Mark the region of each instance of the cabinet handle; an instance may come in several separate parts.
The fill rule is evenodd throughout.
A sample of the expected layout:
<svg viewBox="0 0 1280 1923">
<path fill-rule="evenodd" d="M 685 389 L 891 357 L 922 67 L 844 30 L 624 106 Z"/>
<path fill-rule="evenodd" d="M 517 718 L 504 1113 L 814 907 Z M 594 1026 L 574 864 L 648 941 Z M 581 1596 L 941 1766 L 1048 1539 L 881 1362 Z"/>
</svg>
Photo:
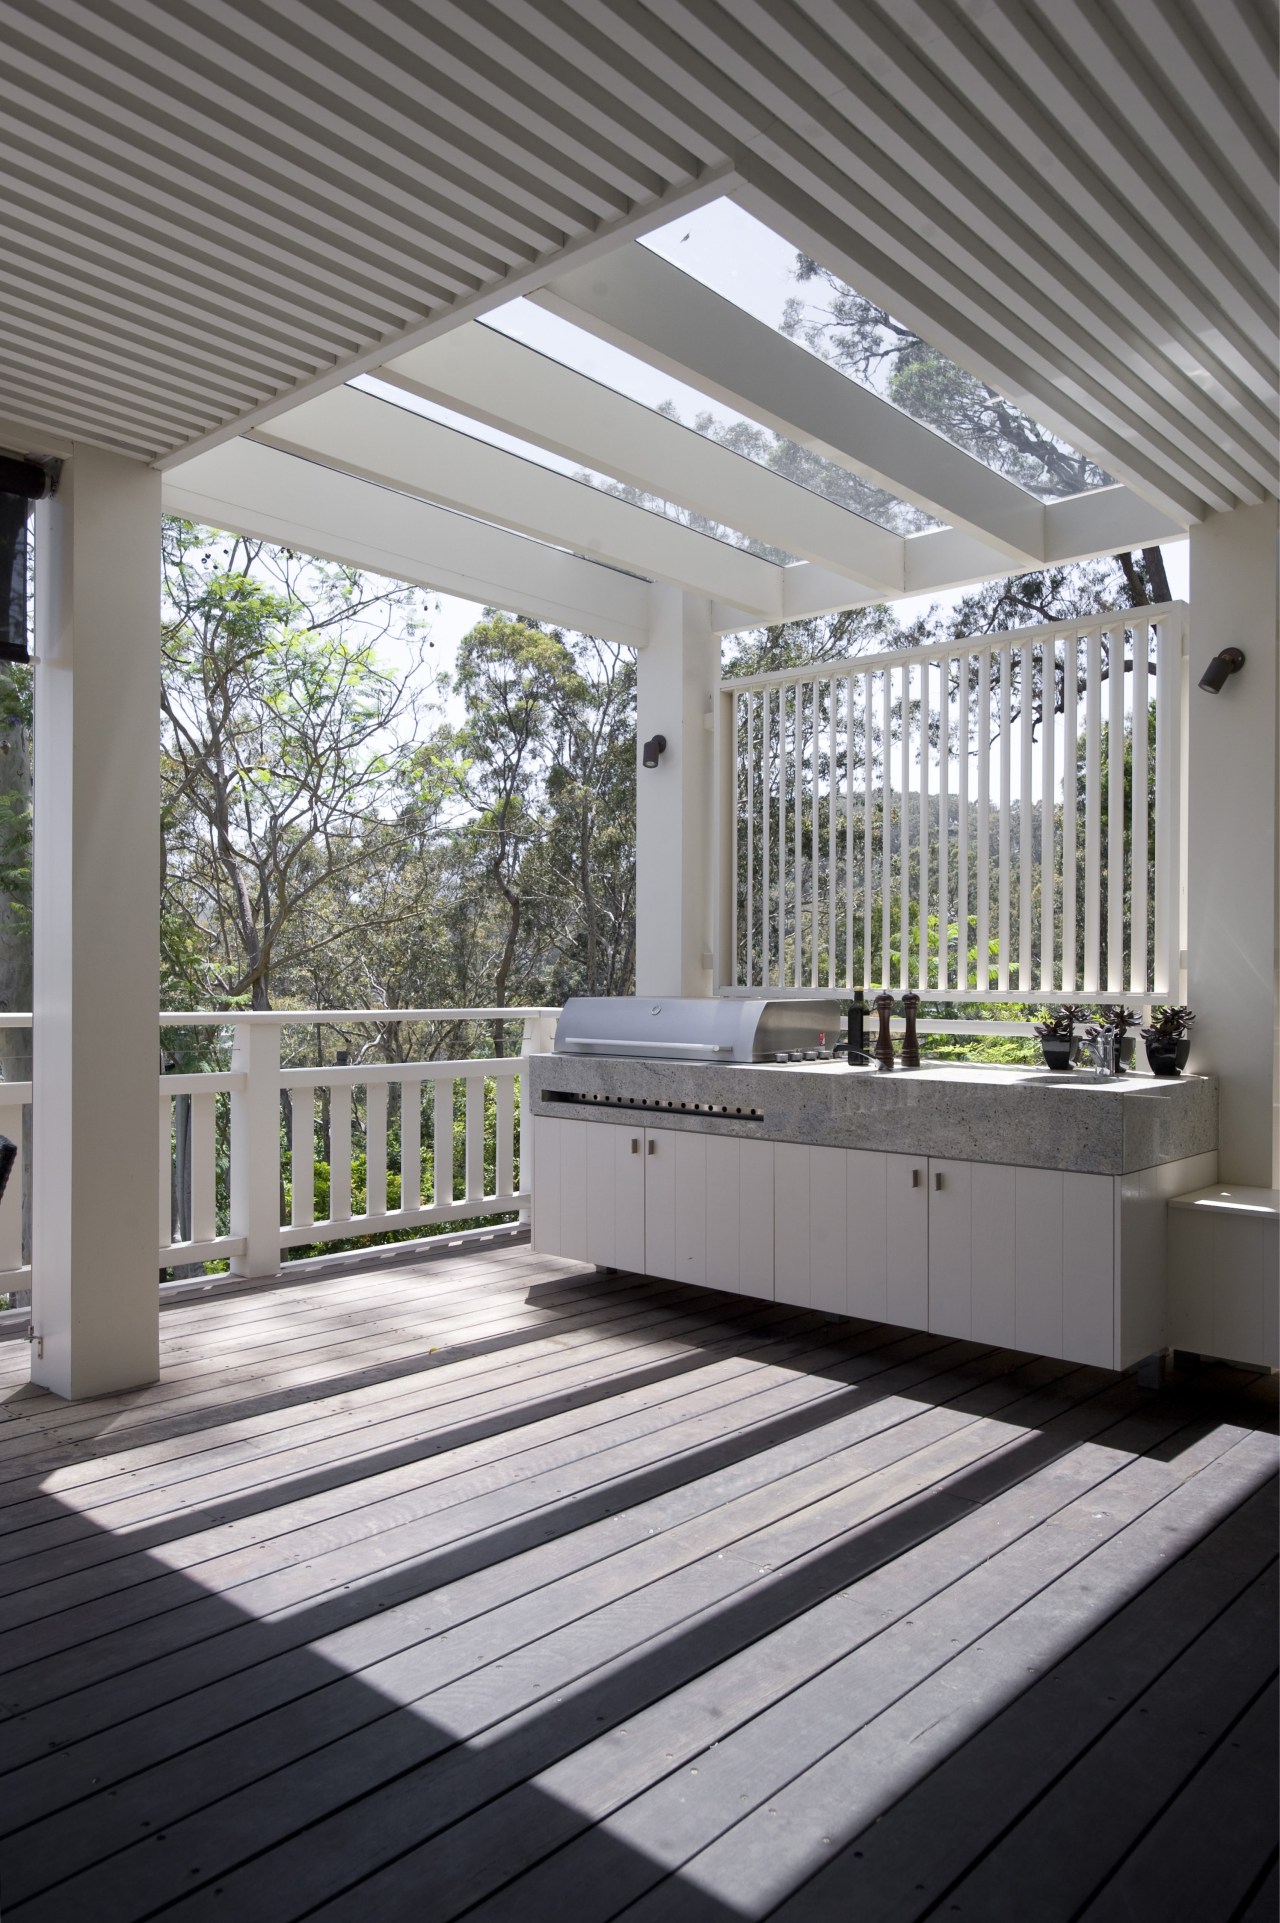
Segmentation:
<svg viewBox="0 0 1280 1923">
<path fill-rule="evenodd" d="M 935 1191 L 941 1191 L 944 1186 L 944 1180 L 942 1172 L 935 1172 L 934 1179 L 934 1183 Z"/>
<path fill-rule="evenodd" d="M 921 1180 L 921 1172 L 917 1167 L 911 1171 L 911 1184 L 913 1189 L 919 1188 Z"/>
<path fill-rule="evenodd" d="M 650 1138 L 647 1143 L 647 1153 L 651 1156 L 656 1154 L 657 1145 L 654 1139 Z"/>
<path fill-rule="evenodd" d="M 630 1142 L 631 1154 L 637 1154 L 641 1151 L 638 1138 L 633 1137 Z"/>
</svg>

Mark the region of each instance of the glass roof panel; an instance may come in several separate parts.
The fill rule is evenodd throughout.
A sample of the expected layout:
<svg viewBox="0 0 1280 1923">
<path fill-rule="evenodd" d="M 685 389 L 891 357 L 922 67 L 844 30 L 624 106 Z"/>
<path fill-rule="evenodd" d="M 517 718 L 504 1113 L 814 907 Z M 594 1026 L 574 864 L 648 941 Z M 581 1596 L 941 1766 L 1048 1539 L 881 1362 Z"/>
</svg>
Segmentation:
<svg viewBox="0 0 1280 1923">
<path fill-rule="evenodd" d="M 832 462 L 803 447 L 559 315 L 520 298 L 484 315 L 480 321 L 567 367 L 702 434 L 859 516 L 896 532 L 909 533 L 940 525 L 926 514 Z"/>
<path fill-rule="evenodd" d="M 374 376 L 361 375 L 350 383 L 355 388 L 479 441 L 495 446 L 575 481 L 607 492 L 640 508 L 747 551 L 778 566 L 794 561 L 794 556 L 606 474 L 586 468 L 554 452 Z"/>
<path fill-rule="evenodd" d="M 731 200 L 720 199 L 644 237 L 641 244 L 790 339 L 1044 501 L 1058 499 L 1114 484 L 1111 476 L 837 278 Z"/>
</svg>

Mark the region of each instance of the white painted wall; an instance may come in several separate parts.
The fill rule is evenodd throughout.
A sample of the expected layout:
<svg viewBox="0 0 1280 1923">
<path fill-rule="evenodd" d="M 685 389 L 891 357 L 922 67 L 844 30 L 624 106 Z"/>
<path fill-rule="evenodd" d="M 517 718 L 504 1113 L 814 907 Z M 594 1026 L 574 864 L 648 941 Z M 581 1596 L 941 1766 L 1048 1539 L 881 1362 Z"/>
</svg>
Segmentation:
<svg viewBox="0 0 1280 1923">
<path fill-rule="evenodd" d="M 1220 1076 L 1220 1180 L 1263 1187 L 1280 1186 L 1280 999 L 1277 992 L 1278 836 L 1277 505 L 1271 504 L 1208 516 L 1191 534 L 1191 621 L 1188 750 L 1188 994 L 1197 1014 L 1191 1064 Z M 1210 659 L 1225 646 L 1242 647 L 1247 662 L 1216 697 L 1196 686 Z"/>
<path fill-rule="evenodd" d="M 83 1397 L 144 1384 L 158 1375 L 158 1273 L 156 1227 L 158 1138 L 160 478 L 143 464 L 85 446 L 77 447 L 54 498 L 38 507 L 34 810 L 33 1331 L 33 1379 L 64 1396 Z"/>
<path fill-rule="evenodd" d="M 711 923 L 713 737 L 706 722 L 719 681 L 719 644 L 712 632 L 710 601 L 677 588 L 653 585 L 650 640 L 637 659 L 637 993 L 644 996 L 708 995 L 712 992 Z M 665 735 L 667 747 L 656 770 L 641 766 L 642 744 L 656 734 Z"/>
</svg>

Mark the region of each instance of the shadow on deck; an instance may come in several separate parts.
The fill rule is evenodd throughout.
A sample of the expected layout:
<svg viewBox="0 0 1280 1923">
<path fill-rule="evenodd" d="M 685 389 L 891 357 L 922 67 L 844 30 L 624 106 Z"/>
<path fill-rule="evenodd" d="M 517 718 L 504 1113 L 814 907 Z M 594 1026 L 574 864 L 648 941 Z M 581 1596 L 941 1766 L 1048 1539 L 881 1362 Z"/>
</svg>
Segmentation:
<svg viewBox="0 0 1280 1923">
<path fill-rule="evenodd" d="M 25 1352 L 10 1355 L 0 1434 L 1 1899 L 6 1922 L 325 1918 L 662 1923 L 838 1919 L 1272 1919 L 1276 1906 L 1274 1383 L 1223 1369 L 1150 1393 L 1106 1372 L 551 1262 L 517 1247 L 232 1293 L 165 1310 L 162 1382 L 139 1394 L 68 1406 L 22 1382 Z"/>
</svg>

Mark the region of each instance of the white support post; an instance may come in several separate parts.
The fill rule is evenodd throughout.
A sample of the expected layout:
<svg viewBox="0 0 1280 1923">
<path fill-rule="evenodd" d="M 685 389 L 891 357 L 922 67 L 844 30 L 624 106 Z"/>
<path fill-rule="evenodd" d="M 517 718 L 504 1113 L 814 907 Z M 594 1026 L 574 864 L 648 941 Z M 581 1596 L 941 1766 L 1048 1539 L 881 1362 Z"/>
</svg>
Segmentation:
<svg viewBox="0 0 1280 1923">
<path fill-rule="evenodd" d="M 237 1023 L 231 1061 L 232 1072 L 244 1072 L 245 1084 L 231 1094 L 230 1133 L 230 1232 L 246 1241 L 243 1253 L 230 1259 L 231 1274 L 248 1278 L 276 1274 L 280 1266 L 280 1028 L 275 1022 L 250 1020 Z"/>
<path fill-rule="evenodd" d="M 1277 988 L 1277 855 L 1280 839 L 1278 815 L 1277 506 L 1273 503 L 1209 516 L 1191 532 L 1191 616 L 1188 712 L 1187 993 L 1197 1012 L 1190 1065 L 1218 1074 L 1220 1175 L 1226 1183 L 1263 1187 L 1280 1186 L 1280 995 Z M 1245 651 L 1245 666 L 1214 696 L 1196 685 L 1211 658 L 1232 645 Z"/>
<path fill-rule="evenodd" d="M 32 1373 L 35 1381 L 67 1398 L 95 1396 L 147 1384 L 159 1374 L 157 1241 L 159 925 L 160 480 L 157 472 L 121 456 L 78 445 L 54 496 L 37 509 L 37 618 L 34 798 L 34 967 Z"/>
<path fill-rule="evenodd" d="M 713 737 L 708 723 L 719 684 L 719 651 L 706 598 L 656 583 L 652 588 L 650 641 L 637 660 L 637 993 L 643 996 L 704 996 L 712 993 L 712 910 L 715 869 L 713 842 Z M 641 760 L 643 744 L 658 734 L 667 744 L 656 768 L 646 769 Z"/>
</svg>

